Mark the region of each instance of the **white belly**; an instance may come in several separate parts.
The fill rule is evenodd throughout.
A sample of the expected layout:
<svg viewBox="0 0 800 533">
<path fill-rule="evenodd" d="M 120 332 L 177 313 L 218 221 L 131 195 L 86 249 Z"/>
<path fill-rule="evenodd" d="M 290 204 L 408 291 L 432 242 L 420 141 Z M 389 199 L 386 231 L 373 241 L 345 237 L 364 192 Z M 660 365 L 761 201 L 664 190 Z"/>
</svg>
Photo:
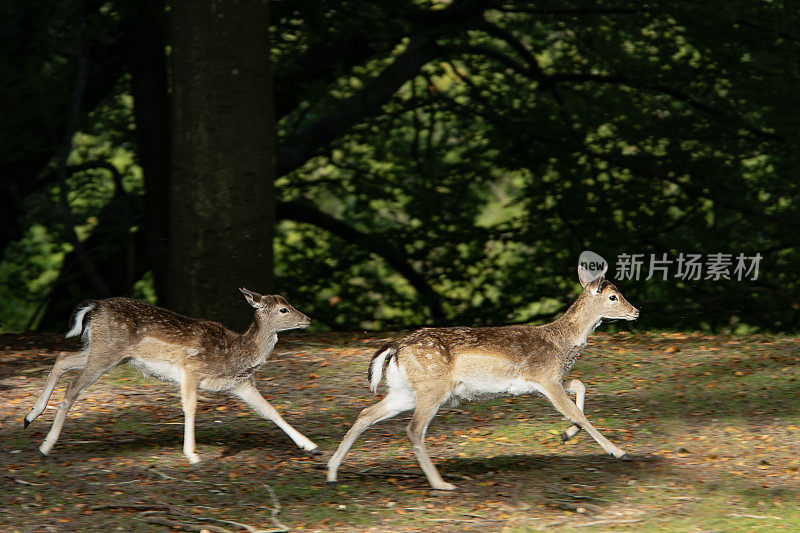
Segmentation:
<svg viewBox="0 0 800 533">
<path fill-rule="evenodd" d="M 525 380 L 521 377 L 511 377 L 488 375 L 475 375 L 471 376 L 461 376 L 453 390 L 453 395 L 462 399 L 471 399 L 483 396 L 497 396 L 518 395 L 534 393 L 539 393 L 543 394 L 543 389 L 537 382 Z"/>
<path fill-rule="evenodd" d="M 130 349 L 129 354 L 131 358 L 129 362 L 147 374 L 162 380 L 171 382 L 182 383 L 184 378 L 184 370 L 178 362 L 195 356 L 199 353 L 197 349 L 171 343 L 151 337 L 145 337 L 136 345 Z"/>
<path fill-rule="evenodd" d="M 172 363 L 161 361 L 140 359 L 132 358 L 130 363 L 147 374 L 162 380 L 171 382 L 182 383 L 184 376 L 184 372 L 182 368 Z"/>
</svg>

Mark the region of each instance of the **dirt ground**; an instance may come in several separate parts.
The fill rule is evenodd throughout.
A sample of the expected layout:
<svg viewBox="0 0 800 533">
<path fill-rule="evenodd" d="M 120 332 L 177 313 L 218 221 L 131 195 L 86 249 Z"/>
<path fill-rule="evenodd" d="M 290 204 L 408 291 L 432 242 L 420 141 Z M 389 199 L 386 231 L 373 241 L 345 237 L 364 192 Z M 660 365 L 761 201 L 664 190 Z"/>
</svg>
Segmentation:
<svg viewBox="0 0 800 533">
<path fill-rule="evenodd" d="M 568 425 L 542 397 L 517 397 L 442 409 L 429 430 L 427 446 L 444 477 L 460 487 L 453 494 L 431 491 L 415 460 L 404 430 L 408 415 L 380 423 L 363 435 L 343 462 L 337 487 L 326 485 L 323 466 L 361 409 L 375 402 L 365 378 L 372 351 L 391 335 L 317 335 L 301 332 L 284 335 L 257 380 L 260 390 L 291 424 L 321 446 L 322 456 L 308 456 L 271 423 L 260 418 L 237 400 L 204 392 L 200 397 L 196 424 L 200 465 L 192 466 L 182 456 L 182 413 L 177 390 L 123 365 L 89 388 L 73 407 L 57 446 L 46 460 L 36 451 L 48 429 L 69 377 L 62 380 L 44 413 L 25 431 L 21 421 L 36 399 L 57 353 L 77 349 L 77 344 L 47 334 L 0 336 L 0 528 L 4 531 L 249 531 L 522 531 L 546 529 L 695 531 L 800 530 L 800 382 L 800 339 L 787 336 L 711 336 L 671 332 L 595 334 L 571 375 L 587 384 L 586 414 L 598 429 L 635 459 L 624 463 L 607 456 L 586 433 L 563 445 L 559 435 Z"/>
</svg>

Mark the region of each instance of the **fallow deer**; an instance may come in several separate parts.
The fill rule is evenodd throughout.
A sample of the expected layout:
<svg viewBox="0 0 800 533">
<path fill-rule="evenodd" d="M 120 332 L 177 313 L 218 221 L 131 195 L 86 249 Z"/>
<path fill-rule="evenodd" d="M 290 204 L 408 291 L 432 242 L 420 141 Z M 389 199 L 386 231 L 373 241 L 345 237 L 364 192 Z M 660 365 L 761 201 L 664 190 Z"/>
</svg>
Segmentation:
<svg viewBox="0 0 800 533">
<path fill-rule="evenodd" d="M 39 449 L 42 455 L 48 455 L 58 439 L 69 410 L 79 395 L 103 374 L 120 364 L 129 363 L 146 373 L 162 380 L 179 384 L 184 415 L 184 453 L 190 462 L 196 463 L 201 460 L 195 452 L 195 417 L 198 389 L 224 392 L 237 396 L 260 415 L 273 421 L 302 449 L 316 453 L 317 446 L 285 421 L 256 388 L 253 376 L 264 363 L 276 344 L 278 332 L 308 326 L 311 320 L 278 295 L 263 295 L 241 288 L 241 292 L 255 311 L 253 322 L 244 334 L 236 333 L 213 321 L 190 318 L 160 307 L 127 298 L 113 298 L 87 301 L 75 308 L 67 338 L 82 334 L 84 345 L 83 351 L 63 354 L 58 357 L 47 379 L 43 390 L 24 420 L 25 428 L 42 413 L 60 377 L 69 370 L 81 370 L 68 385 L 63 401 L 59 405 L 51 428 Z"/>
<path fill-rule="evenodd" d="M 428 426 L 440 407 L 446 402 L 496 396 L 535 393 L 545 396 L 555 408 L 573 423 L 562 436 L 563 440 L 571 438 L 583 427 L 606 452 L 619 459 L 625 458 L 625 452 L 602 436 L 587 419 L 583 412 L 585 388 L 580 380 L 562 381 L 585 347 L 588 337 L 603 319 L 637 319 L 639 312 L 622 295 L 616 287 L 604 279 L 605 270 L 596 277 L 579 265 L 578 272 L 583 289 L 578 298 L 561 317 L 548 324 L 474 328 L 424 328 L 384 345 L 375 353 L 369 366 L 368 379 L 374 393 L 385 374 L 388 392 L 380 402 L 363 410 L 327 464 L 327 481 L 335 484 L 338 469 L 344 457 L 355 441 L 369 426 L 408 410 L 415 410 L 406 429 L 418 461 L 430 485 L 437 490 L 454 490 L 456 485 L 444 481 L 428 454 L 424 441 Z M 575 394 L 577 405 L 569 398 L 568 393 Z"/>
</svg>

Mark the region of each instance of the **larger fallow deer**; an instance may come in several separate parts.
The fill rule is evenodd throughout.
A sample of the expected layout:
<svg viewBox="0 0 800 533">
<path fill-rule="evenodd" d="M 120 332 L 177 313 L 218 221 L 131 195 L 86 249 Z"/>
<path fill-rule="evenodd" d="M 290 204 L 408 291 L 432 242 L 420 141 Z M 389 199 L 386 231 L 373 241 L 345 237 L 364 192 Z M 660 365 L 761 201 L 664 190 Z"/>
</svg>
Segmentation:
<svg viewBox="0 0 800 533">
<path fill-rule="evenodd" d="M 81 370 L 68 385 L 63 401 L 59 404 L 51 429 L 39 448 L 41 454 L 48 455 L 58 439 L 69 410 L 79 395 L 103 374 L 120 364 L 129 363 L 146 373 L 165 381 L 179 384 L 184 415 L 184 439 L 183 452 L 190 462 L 196 463 L 201 460 L 195 452 L 195 416 L 198 390 L 219 391 L 237 396 L 259 414 L 275 423 L 302 449 L 316 453 L 317 446 L 285 421 L 256 388 L 253 375 L 266 361 L 277 341 L 277 332 L 308 327 L 311 320 L 278 295 L 263 295 L 241 288 L 246 300 L 255 310 L 253 322 L 244 334 L 236 333 L 213 321 L 190 318 L 168 310 L 128 298 L 113 298 L 83 302 L 75 309 L 67 337 L 83 334 L 84 346 L 83 351 L 63 354 L 58 357 L 47 379 L 43 390 L 24 420 L 25 428 L 42 413 L 60 377 L 69 370 Z"/>
<path fill-rule="evenodd" d="M 327 481 L 335 484 L 339 466 L 356 439 L 371 425 L 413 408 L 413 413 L 406 430 L 417 459 L 430 485 L 437 490 L 454 490 L 456 486 L 444 480 L 428 455 L 424 441 L 428 426 L 440 407 L 447 402 L 497 396 L 537 393 L 547 398 L 555 408 L 573 423 L 563 434 L 564 441 L 570 439 L 583 427 L 606 452 L 619 459 L 625 458 L 625 452 L 605 438 L 587 419 L 584 413 L 585 386 L 577 378 L 564 383 L 564 377 L 585 348 L 588 337 L 603 319 L 636 319 L 640 313 L 622 295 L 616 287 L 604 279 L 605 270 L 596 277 L 579 265 L 578 272 L 583 289 L 578 298 L 561 317 L 548 324 L 474 328 L 424 328 L 384 345 L 373 356 L 367 375 L 374 393 L 385 374 L 388 392 L 380 402 L 363 410 L 327 464 Z M 568 393 L 575 394 L 577 405 L 569 398 Z"/>
</svg>

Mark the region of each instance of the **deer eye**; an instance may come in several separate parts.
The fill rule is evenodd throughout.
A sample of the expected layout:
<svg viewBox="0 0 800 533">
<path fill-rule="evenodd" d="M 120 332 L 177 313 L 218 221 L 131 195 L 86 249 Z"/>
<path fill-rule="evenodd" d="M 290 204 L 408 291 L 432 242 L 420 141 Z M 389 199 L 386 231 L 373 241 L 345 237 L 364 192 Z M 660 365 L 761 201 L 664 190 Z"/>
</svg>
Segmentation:
<svg viewBox="0 0 800 533">
<path fill-rule="evenodd" d="M 288 311 L 288 309 L 284 307 L 285 308 L 281 308 L 280 311 L 282 313 L 287 313 Z"/>
<path fill-rule="evenodd" d="M 608 298 L 612 301 L 616 301 L 617 300 L 617 296 L 616 295 L 612 295 Z"/>
</svg>

